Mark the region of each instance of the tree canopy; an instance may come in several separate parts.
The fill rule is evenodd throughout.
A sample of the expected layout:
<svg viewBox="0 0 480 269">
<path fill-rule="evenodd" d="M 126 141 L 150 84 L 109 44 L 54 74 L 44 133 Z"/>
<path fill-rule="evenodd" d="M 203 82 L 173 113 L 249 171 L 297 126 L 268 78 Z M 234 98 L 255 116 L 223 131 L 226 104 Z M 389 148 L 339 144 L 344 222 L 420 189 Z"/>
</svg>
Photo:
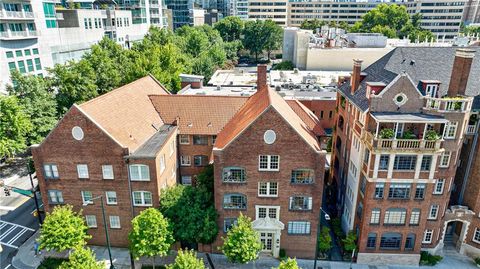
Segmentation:
<svg viewBox="0 0 480 269">
<path fill-rule="evenodd" d="M 262 249 L 258 232 L 253 229 L 251 219 L 245 216 L 240 213 L 240 216 L 238 217 L 237 224 L 232 227 L 228 232 L 226 238 L 222 238 L 224 242 L 220 248 L 229 261 L 233 262 L 244 263 L 257 259 L 259 251 Z"/>
<path fill-rule="evenodd" d="M 170 265 L 166 265 L 167 269 L 205 269 L 205 265 L 203 261 L 203 259 L 198 259 L 196 256 L 196 252 L 192 250 L 179 250 L 174 263 Z"/>
<path fill-rule="evenodd" d="M 77 247 L 69 256 L 68 260 L 63 262 L 59 267 L 59 269 L 73 269 L 71 268 L 80 269 L 105 269 L 105 262 L 97 262 L 94 253 L 91 249 L 82 247 Z"/>
<path fill-rule="evenodd" d="M 129 234 L 129 247 L 134 258 L 138 259 L 141 257 L 151 257 L 153 267 L 155 264 L 155 256 L 163 256 L 167 255 L 174 241 L 170 225 L 168 221 L 157 208 L 149 208 L 144 210 L 132 220 L 132 228 Z"/>
<path fill-rule="evenodd" d="M 255 56 L 255 60 L 258 61 L 258 56 L 265 51 L 267 51 L 269 59 L 271 51 L 281 48 L 283 36 L 283 31 L 281 27 L 271 20 L 265 20 L 263 21 L 257 20 L 255 21 L 249 21 L 245 23 L 243 43 L 244 48 L 248 50 Z"/>
<path fill-rule="evenodd" d="M 214 24 L 214 29 L 216 29 L 220 34 L 224 41 L 229 42 L 235 41 L 241 39 L 241 36 L 245 26 L 243 20 L 236 16 L 229 16 Z"/>
<path fill-rule="evenodd" d="M 14 96 L 4 96 L 0 95 L 0 159 L 10 157 L 26 148 L 27 144 L 26 138 L 28 133 L 32 130 L 32 125 L 29 118 L 29 115 L 24 112 L 24 108 L 20 105 L 18 99 Z"/>
<path fill-rule="evenodd" d="M 297 264 L 296 259 L 287 258 L 289 259 L 283 261 L 282 260 L 277 268 L 278 269 L 300 269 L 300 268 Z"/>
<path fill-rule="evenodd" d="M 87 240 L 91 238 L 87 233 L 88 228 L 81 213 L 74 212 L 72 205 L 66 205 L 64 206 L 56 206 L 51 213 L 47 213 L 43 224 L 40 231 L 39 244 L 40 242 L 40 249 L 53 250 L 60 252 L 66 250 L 71 250 L 85 245 Z"/>
</svg>

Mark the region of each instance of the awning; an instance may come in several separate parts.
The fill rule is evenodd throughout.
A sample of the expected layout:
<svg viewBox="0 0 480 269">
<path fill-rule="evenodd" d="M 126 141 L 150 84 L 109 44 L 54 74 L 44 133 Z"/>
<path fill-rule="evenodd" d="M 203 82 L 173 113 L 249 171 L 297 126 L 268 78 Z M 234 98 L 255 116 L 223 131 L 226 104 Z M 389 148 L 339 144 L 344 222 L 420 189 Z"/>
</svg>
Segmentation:
<svg viewBox="0 0 480 269">
<path fill-rule="evenodd" d="M 449 121 L 443 117 L 419 113 L 406 113 L 384 112 L 375 112 L 371 113 L 372 117 L 378 122 L 401 123 L 448 123 Z"/>
<path fill-rule="evenodd" d="M 253 229 L 258 230 L 283 230 L 284 228 L 284 224 L 281 222 L 279 220 L 270 218 L 268 216 L 265 218 L 259 218 L 252 222 L 252 225 Z"/>
</svg>

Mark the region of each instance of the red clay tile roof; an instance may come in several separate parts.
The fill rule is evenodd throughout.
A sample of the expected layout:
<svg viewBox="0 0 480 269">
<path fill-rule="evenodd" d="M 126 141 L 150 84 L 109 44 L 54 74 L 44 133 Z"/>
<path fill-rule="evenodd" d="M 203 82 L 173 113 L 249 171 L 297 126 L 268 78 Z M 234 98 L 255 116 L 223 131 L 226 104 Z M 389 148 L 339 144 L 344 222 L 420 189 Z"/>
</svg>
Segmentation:
<svg viewBox="0 0 480 269">
<path fill-rule="evenodd" d="M 320 151 L 320 146 L 315 135 L 308 125 L 304 122 L 278 93 L 270 89 L 258 91 L 249 98 L 241 108 L 217 136 L 215 148 L 222 149 L 225 147 L 238 136 L 266 110 L 270 107 L 273 107 L 312 148 L 317 151 Z"/>
<path fill-rule="evenodd" d="M 247 101 L 248 97 L 218 96 L 186 95 L 150 95 L 151 102 L 160 116 L 164 123 L 171 124 L 178 118 L 177 126 L 178 125 L 180 134 L 190 134 L 217 135 L 220 131 L 235 114 L 243 104 Z"/>
<path fill-rule="evenodd" d="M 287 100 L 288 105 L 292 108 L 297 115 L 308 125 L 310 130 L 311 130 L 318 136 L 322 136 L 326 135 L 325 131 L 324 130 L 321 126 L 319 120 L 313 112 L 300 102 L 297 100 Z"/>
<path fill-rule="evenodd" d="M 134 151 L 152 136 L 157 130 L 151 125 L 153 124 L 157 129 L 164 124 L 155 109 L 151 104 L 149 95 L 169 95 L 169 92 L 155 79 L 151 76 L 147 76 L 93 99 L 78 106 L 80 110 L 88 116 L 124 147 L 128 147 L 132 153 Z"/>
</svg>

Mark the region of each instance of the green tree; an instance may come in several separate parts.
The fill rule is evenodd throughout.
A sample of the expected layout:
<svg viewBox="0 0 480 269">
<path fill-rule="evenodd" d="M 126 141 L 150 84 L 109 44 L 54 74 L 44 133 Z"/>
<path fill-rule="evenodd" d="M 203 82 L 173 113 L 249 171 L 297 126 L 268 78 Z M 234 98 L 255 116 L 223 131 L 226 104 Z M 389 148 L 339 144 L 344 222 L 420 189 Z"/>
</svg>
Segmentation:
<svg viewBox="0 0 480 269">
<path fill-rule="evenodd" d="M 81 214 L 73 211 L 73 207 L 69 204 L 64 206 L 56 206 L 51 213 L 47 213 L 43 224 L 40 231 L 39 244 L 40 242 L 40 249 L 53 250 L 60 252 L 66 250 L 71 250 L 85 245 L 87 240 L 91 238 L 87 233 L 88 228 Z"/>
<path fill-rule="evenodd" d="M 198 174 L 196 180 L 196 186 L 200 188 L 205 188 L 208 192 L 213 193 L 214 189 L 214 169 L 213 164 L 211 164 L 207 166 L 199 173 Z M 213 195 L 212 198 L 213 200 Z"/>
<path fill-rule="evenodd" d="M 134 258 L 138 259 L 141 257 L 152 257 L 152 265 L 155 269 L 155 256 L 164 256 L 168 254 L 170 248 L 174 241 L 170 225 L 167 219 L 160 212 L 160 211 L 154 208 L 149 208 L 144 210 L 132 220 L 132 228 L 129 234 L 129 247 Z"/>
<path fill-rule="evenodd" d="M 275 65 L 273 67 L 274 70 L 293 70 L 294 68 L 294 66 L 292 62 L 290 61 L 282 61 L 282 62 Z"/>
<path fill-rule="evenodd" d="M 332 247 L 332 239 L 330 235 L 330 230 L 329 228 L 324 226 L 325 227 L 322 227 L 319 237 L 318 244 L 318 249 L 320 253 L 324 254 L 329 251 Z"/>
<path fill-rule="evenodd" d="M 27 135 L 32 129 L 32 125 L 27 114 L 24 112 L 24 108 L 20 106 L 16 96 L 6 96 L 0 95 L 0 159 L 13 157 L 12 156 L 16 153 L 25 149 L 27 145 L 26 140 Z"/>
<path fill-rule="evenodd" d="M 97 262 L 95 256 L 94 252 L 90 249 L 82 246 L 75 248 L 75 249 L 69 256 L 68 260 L 62 263 L 59 267 L 59 269 L 73 269 L 71 268 L 80 269 L 105 269 L 105 262 Z"/>
<path fill-rule="evenodd" d="M 16 96 L 19 103 L 23 106 L 24 110 L 33 126 L 30 132 L 27 133 L 27 144 L 29 145 L 39 143 L 54 127 L 57 121 L 56 101 L 50 85 L 49 80 L 42 77 L 31 75 L 23 75 L 17 71 L 13 71 L 11 77 L 12 81 L 14 81 L 13 85 L 6 86 L 10 96 Z"/>
<path fill-rule="evenodd" d="M 265 40 L 266 40 L 264 35 L 263 26 L 264 22 L 259 20 L 254 21 L 249 21 L 245 23 L 243 45 L 251 54 L 255 55 L 255 60 L 258 61 L 258 56 L 263 53 L 264 49 Z"/>
<path fill-rule="evenodd" d="M 205 265 L 203 261 L 203 259 L 198 259 L 195 251 L 191 250 L 190 251 L 186 250 L 185 251 L 179 250 L 174 263 L 170 265 L 167 265 L 167 269 L 205 269 Z"/>
<path fill-rule="evenodd" d="M 224 254 L 230 262 L 246 263 L 254 260 L 258 258 L 258 254 L 262 247 L 259 236 L 258 232 L 253 229 L 251 219 L 246 216 L 244 216 L 240 213 L 237 221 L 237 225 L 234 225 L 228 232 L 226 238 L 222 238 L 224 242 L 220 248 Z"/>
<path fill-rule="evenodd" d="M 63 65 L 56 64 L 50 71 L 52 76 L 52 85 L 57 91 L 56 99 L 57 101 L 57 113 L 61 116 L 75 103 L 81 103 L 90 100 L 98 95 L 98 88 L 96 84 L 96 76 L 95 71 L 87 60 L 83 59 L 77 62 L 71 61 Z"/>
<path fill-rule="evenodd" d="M 313 30 L 315 33 L 317 29 L 321 29 L 321 27 L 327 24 L 327 22 L 318 20 L 319 19 L 314 19 L 312 20 L 304 20 L 301 25 L 300 28 L 302 29 Z"/>
<path fill-rule="evenodd" d="M 402 28 L 405 25 L 409 22 L 410 18 L 404 5 L 390 4 L 379 4 L 373 9 L 366 13 L 362 18 L 362 24 L 365 29 L 373 29 L 374 27 L 379 25 L 384 27 L 388 27 L 394 31 L 399 32 Z"/>
<path fill-rule="evenodd" d="M 263 35 L 265 39 L 264 45 L 264 49 L 267 51 L 267 55 L 268 59 L 270 59 L 271 53 L 273 50 L 277 50 L 281 48 L 283 39 L 283 29 L 277 24 L 274 21 L 270 20 L 266 20 L 263 24 Z"/>
<path fill-rule="evenodd" d="M 346 30 L 344 31 L 349 31 L 350 27 L 347 22 L 343 21 L 341 21 L 338 26 L 340 28 Z"/>
<path fill-rule="evenodd" d="M 349 231 L 345 239 L 342 240 L 344 244 L 344 250 L 350 253 L 353 252 L 356 248 L 357 247 L 356 243 L 357 237 L 356 233 L 353 231 Z"/>
<path fill-rule="evenodd" d="M 300 268 L 297 263 L 296 259 L 287 258 L 289 259 L 283 261 L 282 260 L 277 268 L 278 269 L 300 269 Z"/>
<path fill-rule="evenodd" d="M 225 42 L 232 42 L 238 40 L 240 40 L 244 26 L 245 26 L 243 20 L 236 16 L 229 16 L 225 18 L 224 18 L 216 23 L 214 25 L 214 29 L 216 29 L 220 34 L 222 38 Z"/>
</svg>

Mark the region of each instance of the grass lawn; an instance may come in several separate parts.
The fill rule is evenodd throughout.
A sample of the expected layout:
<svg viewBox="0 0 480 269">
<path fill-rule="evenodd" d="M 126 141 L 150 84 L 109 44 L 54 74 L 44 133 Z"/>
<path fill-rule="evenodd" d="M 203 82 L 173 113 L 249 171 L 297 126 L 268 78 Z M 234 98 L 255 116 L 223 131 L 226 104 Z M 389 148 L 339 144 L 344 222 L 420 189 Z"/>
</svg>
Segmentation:
<svg viewBox="0 0 480 269">
<path fill-rule="evenodd" d="M 61 263 L 65 261 L 65 259 L 48 257 L 46 258 L 44 258 L 44 259 L 37 269 L 55 269 L 59 267 Z"/>
</svg>

